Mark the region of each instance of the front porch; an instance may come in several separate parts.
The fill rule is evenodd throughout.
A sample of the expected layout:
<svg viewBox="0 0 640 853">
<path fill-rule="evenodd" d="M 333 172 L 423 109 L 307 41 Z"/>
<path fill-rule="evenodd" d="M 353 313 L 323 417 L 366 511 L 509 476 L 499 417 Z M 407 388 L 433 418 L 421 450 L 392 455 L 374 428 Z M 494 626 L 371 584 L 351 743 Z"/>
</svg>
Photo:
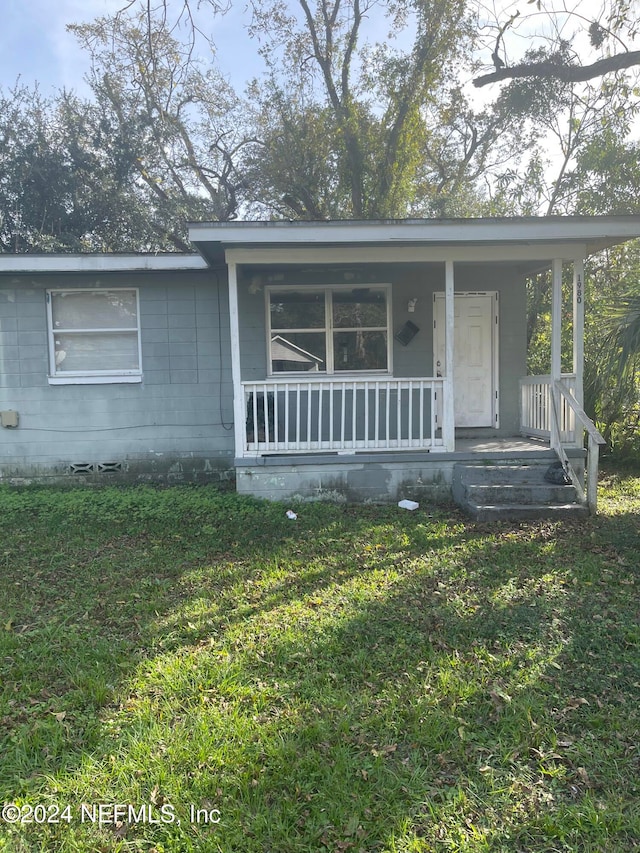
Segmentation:
<svg viewBox="0 0 640 853">
<path fill-rule="evenodd" d="M 594 512 L 597 492 L 598 434 L 576 401 L 576 374 L 564 374 L 556 387 L 550 375 L 523 377 L 520 381 L 520 436 L 497 436 L 493 430 L 477 431 L 473 438 L 460 428 L 448 436 L 441 425 L 449 387 L 442 377 L 406 379 L 337 380 L 326 378 L 242 383 L 246 412 L 241 453 L 236 460 L 237 491 L 274 500 L 301 499 L 385 502 L 408 498 L 434 501 L 449 500 L 453 494 L 461 505 L 470 505 L 463 491 L 456 494 L 456 470 L 467 469 L 466 480 L 475 465 L 500 467 L 502 478 L 520 485 L 510 491 L 522 503 L 533 502 L 536 495 L 550 504 L 550 514 L 555 514 L 565 498 L 567 511 L 588 505 Z M 559 460 L 571 481 L 567 489 L 542 488 L 546 467 Z M 495 508 L 483 508 L 477 516 L 490 518 Z M 589 433 L 588 453 L 583 450 L 583 429 Z M 538 507 L 528 515 L 541 515 L 545 507 Z M 528 495 L 521 482 L 528 482 Z"/>
<path fill-rule="evenodd" d="M 454 466 L 466 462 L 493 465 L 508 461 L 520 464 L 533 455 L 541 465 L 559 459 L 580 504 L 596 509 L 598 432 L 582 409 L 584 318 L 584 257 L 636 234 L 638 222 L 613 220 L 562 219 L 222 224 L 193 227 L 191 237 L 212 262 L 222 253 L 228 274 L 231 357 L 234 404 L 235 461 L 239 491 L 277 499 L 333 497 L 348 500 L 394 500 L 405 497 L 451 498 Z M 550 274 L 552 296 L 549 371 L 546 376 L 527 377 L 526 279 L 544 270 Z M 563 366 L 563 325 L 571 334 L 573 353 Z M 571 308 L 563 304 L 563 278 L 571 289 Z M 585 472 L 584 432 L 589 445 Z"/>
</svg>

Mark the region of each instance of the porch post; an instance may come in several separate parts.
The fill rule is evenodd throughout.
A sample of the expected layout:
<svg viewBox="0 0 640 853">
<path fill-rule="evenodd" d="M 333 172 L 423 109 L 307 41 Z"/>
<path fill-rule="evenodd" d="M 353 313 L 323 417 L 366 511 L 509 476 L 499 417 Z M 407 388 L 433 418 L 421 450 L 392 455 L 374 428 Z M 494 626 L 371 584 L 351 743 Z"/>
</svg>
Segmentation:
<svg viewBox="0 0 640 853">
<path fill-rule="evenodd" d="M 454 375 L 454 326 L 455 322 L 454 303 L 454 265 L 452 260 L 446 260 L 445 265 L 445 361 L 446 369 L 443 386 L 444 393 L 443 408 L 443 423 L 442 434 L 445 451 L 452 453 L 455 449 L 455 434 Z"/>
<path fill-rule="evenodd" d="M 583 380 L 584 376 L 584 265 L 583 258 L 574 260 L 573 292 L 573 371 L 576 377 L 575 396 L 579 405 L 583 408 L 584 402 Z"/>
<path fill-rule="evenodd" d="M 561 381 L 561 343 L 562 321 L 562 259 L 555 258 L 552 263 L 552 305 L 551 328 L 551 399 L 553 410 L 551 414 L 551 448 L 557 448 L 560 444 L 560 395 L 553 383 Z"/>
<path fill-rule="evenodd" d="M 237 458 L 244 456 L 245 444 L 245 403 L 241 383 L 239 320 L 237 278 L 237 265 L 229 262 L 228 269 L 229 303 L 231 359 L 233 390 L 234 412 L 235 456 Z"/>
</svg>

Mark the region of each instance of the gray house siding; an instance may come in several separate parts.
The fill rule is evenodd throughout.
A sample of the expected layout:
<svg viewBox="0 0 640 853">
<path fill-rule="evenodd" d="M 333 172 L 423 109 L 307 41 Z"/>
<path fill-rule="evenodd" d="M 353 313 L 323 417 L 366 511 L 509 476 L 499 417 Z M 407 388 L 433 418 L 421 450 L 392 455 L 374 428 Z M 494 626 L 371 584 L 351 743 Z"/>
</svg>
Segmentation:
<svg viewBox="0 0 640 853">
<path fill-rule="evenodd" d="M 206 271 L 0 275 L 0 411 L 17 411 L 19 418 L 18 428 L 0 428 L 0 480 L 18 481 L 54 477 L 72 481 L 77 478 L 180 481 L 197 480 L 232 480 L 234 469 L 233 401 L 227 279 L 224 273 Z M 433 376 L 433 293 L 444 292 L 444 265 L 422 264 L 376 264 L 369 267 L 263 270 L 242 267 L 238 287 L 241 372 L 243 381 L 261 381 L 268 375 L 265 284 L 391 284 L 392 333 L 396 333 L 408 319 L 420 328 L 407 347 L 393 340 L 393 374 L 397 377 Z M 132 287 L 139 289 L 142 382 L 95 384 L 50 384 L 46 289 L 111 288 Z M 500 430 L 458 430 L 458 435 L 515 435 L 519 427 L 518 379 L 526 373 L 526 296 L 523 275 L 511 264 L 460 264 L 455 266 L 455 291 L 497 291 L 500 296 L 499 360 Z M 418 299 L 414 312 L 408 312 L 408 301 Z M 419 416 L 416 397 L 413 420 Z"/>
<path fill-rule="evenodd" d="M 18 411 L 19 427 L 0 429 L 0 479 L 63 478 L 108 474 L 108 478 L 180 480 L 225 480 L 233 477 L 232 390 L 226 277 L 207 271 L 193 272 L 28 276 L 0 276 L 0 410 Z M 138 287 L 139 291 L 142 362 L 142 382 L 129 384 L 49 384 L 46 289 Z"/>
</svg>

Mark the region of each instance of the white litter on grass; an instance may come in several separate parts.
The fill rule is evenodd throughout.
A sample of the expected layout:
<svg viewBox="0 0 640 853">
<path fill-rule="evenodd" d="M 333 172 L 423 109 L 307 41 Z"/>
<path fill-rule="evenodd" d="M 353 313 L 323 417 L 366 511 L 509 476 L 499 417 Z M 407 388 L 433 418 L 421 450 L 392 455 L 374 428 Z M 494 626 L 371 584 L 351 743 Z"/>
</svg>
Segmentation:
<svg viewBox="0 0 640 853">
<path fill-rule="evenodd" d="M 416 510 L 419 506 L 420 503 L 405 499 L 398 502 L 398 507 L 409 510 Z"/>
<path fill-rule="evenodd" d="M 295 520 L 297 519 L 297 515 L 294 511 L 290 510 L 287 510 L 286 513 L 287 517 L 291 520 Z"/>
</svg>

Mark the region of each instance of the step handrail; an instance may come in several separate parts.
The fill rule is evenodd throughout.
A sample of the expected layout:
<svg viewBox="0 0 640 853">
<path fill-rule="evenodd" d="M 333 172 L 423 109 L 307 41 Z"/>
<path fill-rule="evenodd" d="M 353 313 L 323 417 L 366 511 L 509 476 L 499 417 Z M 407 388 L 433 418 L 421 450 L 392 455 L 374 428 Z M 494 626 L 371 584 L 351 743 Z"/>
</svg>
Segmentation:
<svg viewBox="0 0 640 853">
<path fill-rule="evenodd" d="M 587 447 L 587 454 L 586 501 L 592 514 L 597 511 L 597 488 L 599 457 L 599 447 L 607 443 L 595 425 L 566 386 L 563 380 L 554 380 L 553 388 L 567 403 L 574 413 L 576 420 L 587 433 L 588 438 Z M 560 433 L 558 414 L 556 410 L 555 394 L 552 394 L 553 403 L 552 412 L 556 428 L 555 433 L 558 437 L 557 447 L 552 448 L 557 452 L 565 470 L 576 488 L 581 501 L 585 502 L 585 492 L 565 452 L 559 437 Z"/>
<path fill-rule="evenodd" d="M 576 491 L 579 501 L 583 504 L 587 502 L 587 497 L 583 487 L 568 457 L 559 437 L 556 445 L 553 441 L 554 430 L 551 430 L 552 441 L 551 439 L 552 448 L 557 453 L 565 473 L 569 478 Z M 552 392 L 551 397 L 552 404 L 551 411 L 555 429 L 555 435 L 560 436 L 559 418 L 557 413 L 555 396 Z"/>
</svg>

